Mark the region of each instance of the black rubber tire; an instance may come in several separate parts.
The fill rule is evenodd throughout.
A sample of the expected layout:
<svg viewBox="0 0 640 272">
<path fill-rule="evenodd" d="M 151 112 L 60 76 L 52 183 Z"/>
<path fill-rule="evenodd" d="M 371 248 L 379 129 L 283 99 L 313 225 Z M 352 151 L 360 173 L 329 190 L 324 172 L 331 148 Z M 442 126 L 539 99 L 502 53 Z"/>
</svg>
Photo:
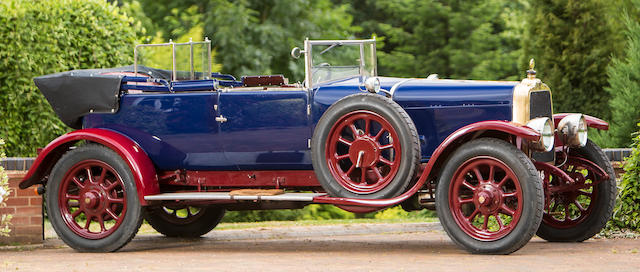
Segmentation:
<svg viewBox="0 0 640 272">
<path fill-rule="evenodd" d="M 63 155 L 53 168 L 47 184 L 46 197 L 46 201 L 49 220 L 57 234 L 67 245 L 76 250 L 82 252 L 112 252 L 121 248 L 131 241 L 136 234 L 142 222 L 142 207 L 139 201 L 137 190 L 130 168 L 120 156 L 112 150 L 104 146 L 96 144 L 87 144 L 70 151 Z M 58 192 L 60 188 L 62 180 L 68 170 L 79 162 L 90 159 L 98 160 L 107 164 L 116 170 L 120 176 L 124 184 L 124 189 L 127 195 L 126 202 L 127 207 L 124 220 L 118 228 L 110 235 L 102 239 L 94 240 L 84 238 L 71 231 L 63 220 L 60 211 L 58 201 Z"/>
<path fill-rule="evenodd" d="M 615 173 L 613 167 L 601 148 L 590 140 L 587 143 L 584 147 L 570 150 L 570 154 L 578 155 L 595 163 L 607 172 L 610 178 L 609 180 L 600 183 L 593 189 L 598 190 L 598 196 L 595 202 L 589 205 L 595 205 L 594 209 L 586 219 L 575 227 L 563 229 L 555 228 L 542 222 L 537 232 L 538 236 L 550 242 L 582 242 L 592 237 L 600 231 L 606 224 L 612 215 L 615 203 L 617 192 Z"/>
<path fill-rule="evenodd" d="M 523 247 L 533 236 L 538 228 L 542 218 L 544 199 L 542 183 L 532 162 L 524 153 L 511 144 L 501 140 L 492 138 L 481 138 L 464 144 L 453 153 L 442 169 L 436 191 L 436 207 L 439 219 L 449 237 L 460 247 L 472 253 L 481 254 L 509 254 Z M 521 216 L 515 228 L 506 236 L 494 241 L 480 241 L 466 234 L 456 222 L 449 206 L 449 189 L 453 176 L 458 168 L 466 161 L 477 156 L 486 156 L 494 158 L 504 163 L 513 170 L 519 181 L 523 194 L 523 208 Z"/>
<path fill-rule="evenodd" d="M 329 107 L 320 119 L 315 128 L 311 143 L 312 161 L 315 173 L 321 185 L 331 196 L 340 197 L 370 199 L 381 199 L 394 197 L 405 192 L 415 176 L 420 162 L 420 148 L 418 134 L 411 118 L 399 105 L 389 98 L 377 94 L 367 93 L 359 93 L 344 97 Z M 357 110 L 367 110 L 377 113 L 387 120 L 395 128 L 401 143 L 401 161 L 397 174 L 386 187 L 376 192 L 365 194 L 360 194 L 349 191 L 338 183 L 332 175 L 327 164 L 325 152 L 325 144 L 329 137 L 330 132 L 334 124 L 344 115 Z"/>
<path fill-rule="evenodd" d="M 225 214 L 225 210 L 214 206 L 199 206 L 198 217 L 191 220 L 184 220 L 184 222 L 171 222 L 172 216 L 165 211 L 162 206 L 150 206 L 145 208 L 144 218 L 156 231 L 168 237 L 197 238 L 213 230 L 220 222 Z"/>
</svg>

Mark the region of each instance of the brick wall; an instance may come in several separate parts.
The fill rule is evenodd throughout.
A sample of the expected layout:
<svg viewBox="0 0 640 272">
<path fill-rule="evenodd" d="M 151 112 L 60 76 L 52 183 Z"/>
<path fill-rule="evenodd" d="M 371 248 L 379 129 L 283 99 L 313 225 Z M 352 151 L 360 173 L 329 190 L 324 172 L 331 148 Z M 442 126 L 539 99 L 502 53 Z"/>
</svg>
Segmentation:
<svg viewBox="0 0 640 272">
<path fill-rule="evenodd" d="M 25 244 L 42 243 L 43 233 L 42 202 L 42 198 L 31 188 L 24 190 L 18 189 L 18 184 L 26 172 L 20 171 L 7 171 L 9 178 L 9 187 L 11 191 L 10 195 L 5 201 L 8 206 L 0 209 L 0 214 L 12 214 L 10 229 L 9 237 L 0 237 L 0 245 L 5 244 Z"/>
</svg>

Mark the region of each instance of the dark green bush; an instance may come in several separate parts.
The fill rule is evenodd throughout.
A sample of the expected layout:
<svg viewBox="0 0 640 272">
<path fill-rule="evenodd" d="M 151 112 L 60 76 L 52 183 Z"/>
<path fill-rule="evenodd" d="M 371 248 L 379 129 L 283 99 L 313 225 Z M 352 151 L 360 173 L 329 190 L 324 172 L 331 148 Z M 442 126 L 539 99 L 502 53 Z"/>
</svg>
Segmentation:
<svg viewBox="0 0 640 272">
<path fill-rule="evenodd" d="M 612 221 L 613 224 L 618 227 L 634 230 L 640 230 L 640 130 L 634 134 L 634 137 L 632 147 L 632 152 L 631 156 L 625 159 L 624 166 L 625 173 L 622 175 L 619 187 L 619 193 Z"/>
<path fill-rule="evenodd" d="M 112 67 L 132 63 L 133 46 L 136 42 L 136 33 L 140 33 L 141 25 L 122 13 L 118 7 L 103 0 L 74 1 L 68 0 L 25 1 L 21 0 L 2 0 L 0 5 L 0 71 L 0 137 L 6 140 L 6 151 L 8 156 L 34 156 L 36 148 L 44 146 L 53 139 L 69 130 L 56 116 L 47 102 L 35 86 L 32 80 L 36 76 L 75 69 Z"/>
</svg>

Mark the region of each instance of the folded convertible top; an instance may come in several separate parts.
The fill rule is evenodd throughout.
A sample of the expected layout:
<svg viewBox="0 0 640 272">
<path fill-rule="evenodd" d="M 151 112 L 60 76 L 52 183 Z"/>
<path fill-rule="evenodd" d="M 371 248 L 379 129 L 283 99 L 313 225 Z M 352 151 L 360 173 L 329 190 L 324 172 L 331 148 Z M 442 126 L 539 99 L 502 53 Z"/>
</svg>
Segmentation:
<svg viewBox="0 0 640 272">
<path fill-rule="evenodd" d="M 92 112 L 101 113 L 115 113 L 118 109 L 121 80 L 124 75 L 120 74 L 110 74 L 108 73 L 127 72 L 134 72 L 134 66 L 126 66 L 116 68 L 75 70 L 42 76 L 34 78 L 35 83 L 52 107 L 54 111 L 63 122 L 71 128 L 78 129 L 82 128 L 82 117 L 87 114 Z M 143 73 L 149 75 L 153 78 L 158 78 L 168 80 L 172 77 L 170 71 L 149 68 L 142 66 L 138 66 L 138 73 Z"/>
</svg>

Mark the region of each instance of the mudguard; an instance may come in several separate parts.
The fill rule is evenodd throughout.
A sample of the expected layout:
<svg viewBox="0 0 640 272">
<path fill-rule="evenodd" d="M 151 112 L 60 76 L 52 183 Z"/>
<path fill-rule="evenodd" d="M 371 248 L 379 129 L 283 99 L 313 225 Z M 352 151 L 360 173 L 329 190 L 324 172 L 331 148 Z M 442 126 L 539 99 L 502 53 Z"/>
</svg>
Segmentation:
<svg viewBox="0 0 640 272">
<path fill-rule="evenodd" d="M 609 123 L 605 121 L 595 117 L 584 114 L 583 115 L 584 117 L 588 127 L 590 127 L 601 130 L 608 130 L 609 128 Z M 571 113 L 559 113 L 553 115 L 554 123 L 555 127 L 557 127 L 559 122 L 565 117 L 570 114 L 573 114 Z"/>
<path fill-rule="evenodd" d="M 83 140 L 96 143 L 101 144 L 111 149 L 121 156 L 131 169 L 137 187 L 139 199 L 143 206 L 147 204 L 143 196 L 156 194 L 160 193 L 158 180 L 155 168 L 152 162 L 144 151 L 139 145 L 129 138 L 117 132 L 105 129 L 91 128 L 74 131 L 61 136 L 57 138 L 50 143 L 42 150 L 25 176 L 18 186 L 23 190 L 35 184 L 42 184 L 60 157 L 79 141 Z"/>
<path fill-rule="evenodd" d="M 447 156 L 441 156 L 455 141 L 466 135 L 477 132 L 486 131 L 498 131 L 524 139 L 534 141 L 539 140 L 541 136 L 538 132 L 528 127 L 514 123 L 505 121 L 483 121 L 468 125 L 457 130 L 446 138 L 436 149 L 431 156 L 418 181 L 406 192 L 396 197 L 389 199 L 362 199 L 336 198 L 328 196 L 321 196 L 313 198 L 315 203 L 325 203 L 343 205 L 368 206 L 371 207 L 386 207 L 397 204 L 407 199 L 413 195 L 421 188 L 428 178 L 435 164 L 440 161 L 446 159 Z"/>
</svg>

